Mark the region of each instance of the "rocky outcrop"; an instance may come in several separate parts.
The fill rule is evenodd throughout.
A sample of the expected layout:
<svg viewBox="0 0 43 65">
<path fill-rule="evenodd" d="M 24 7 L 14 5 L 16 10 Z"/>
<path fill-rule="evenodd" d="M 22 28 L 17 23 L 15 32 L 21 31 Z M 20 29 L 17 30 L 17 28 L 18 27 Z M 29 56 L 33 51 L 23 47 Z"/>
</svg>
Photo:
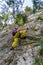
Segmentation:
<svg viewBox="0 0 43 65">
<path fill-rule="evenodd" d="M 39 41 L 42 37 L 43 39 L 43 20 L 35 20 L 38 18 L 36 17 L 43 14 L 43 10 L 42 12 L 29 16 L 30 18 L 29 17 L 30 21 L 31 22 L 29 22 L 23 26 L 17 27 L 21 29 L 24 28 L 26 29 L 28 27 L 27 33 L 26 34 L 26 38 L 25 39 L 21 39 L 20 41 L 21 45 L 19 45 L 15 48 L 13 49 L 15 50 L 10 50 L 12 42 L 13 42 L 13 37 L 11 33 L 11 32 L 14 27 L 13 25 L 12 29 L 8 28 L 9 27 L 4 28 L 4 30 L 0 32 L 0 65 L 32 65 L 34 62 L 34 56 L 35 58 L 38 54 L 38 49 L 40 48 L 39 44 L 40 45 Z M 7 31 L 6 32 L 6 30 L 7 30 Z"/>
</svg>

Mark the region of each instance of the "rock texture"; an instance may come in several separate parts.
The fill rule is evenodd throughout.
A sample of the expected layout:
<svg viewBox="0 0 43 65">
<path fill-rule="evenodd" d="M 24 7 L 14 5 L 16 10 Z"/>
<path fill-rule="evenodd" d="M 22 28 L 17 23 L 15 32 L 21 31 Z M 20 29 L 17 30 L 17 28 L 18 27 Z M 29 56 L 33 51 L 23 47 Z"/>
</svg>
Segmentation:
<svg viewBox="0 0 43 65">
<path fill-rule="evenodd" d="M 13 49 L 15 50 L 10 50 L 12 42 L 13 42 L 13 38 L 11 32 L 14 27 L 11 29 L 7 27 L 2 31 L 0 31 L 0 65 L 32 65 L 35 61 L 34 60 L 34 56 L 35 58 L 38 54 L 38 48 L 40 48 L 39 43 L 39 41 L 42 37 L 43 39 L 43 20 L 36 20 L 38 16 L 43 14 L 43 11 L 40 12 L 35 14 L 33 14 L 30 16 L 28 18 L 30 22 L 24 25 L 25 26 L 18 27 L 21 28 L 25 28 L 25 30 L 28 26 L 28 30 L 26 34 L 27 38 L 25 39 L 21 39 L 21 45 L 16 47 L 16 48 Z M 42 15 L 42 17 L 43 17 L 43 16 Z"/>
</svg>

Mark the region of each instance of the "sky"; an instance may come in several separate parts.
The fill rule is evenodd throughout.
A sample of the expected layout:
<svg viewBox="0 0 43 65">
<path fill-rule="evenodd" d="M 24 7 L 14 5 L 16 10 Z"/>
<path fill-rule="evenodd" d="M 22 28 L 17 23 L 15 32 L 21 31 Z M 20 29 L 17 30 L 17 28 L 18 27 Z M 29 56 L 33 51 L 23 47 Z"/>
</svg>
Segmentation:
<svg viewBox="0 0 43 65">
<path fill-rule="evenodd" d="M 32 5 L 32 0 L 25 0 L 24 4 L 23 5 L 23 9 L 27 6 L 31 7 L 32 9 L 33 3 Z M 40 0 L 42 1 L 43 1 L 43 0 Z"/>
<path fill-rule="evenodd" d="M 8 7 L 8 5 L 5 3 L 5 0 L 0 0 L 0 13 L 2 11 L 2 8 L 3 8 L 3 10 L 6 10 L 6 6 Z M 6 5 L 6 6 L 5 5 Z M 4 6 L 4 7 L 3 6 Z"/>
<path fill-rule="evenodd" d="M 32 4 L 32 0 L 25 0 L 24 4 L 23 5 L 22 9 L 24 10 L 24 9 L 26 6 L 28 6 L 32 8 L 33 4 Z M 1 5 L 3 5 L 3 4 L 6 5 L 8 7 L 8 5 L 5 2 L 6 0 L 0 0 L 0 13 L 2 10 L 1 8 L 3 7 L 3 10 L 4 10 L 4 7 L 2 6 Z M 11 10 L 11 7 L 10 10 Z M 43 1 L 43 0 L 42 0 Z M 6 9 L 6 8 L 5 8 Z"/>
<path fill-rule="evenodd" d="M 32 5 L 32 0 L 25 0 L 24 4 L 23 5 L 23 9 L 27 6 L 31 7 L 32 9 L 33 3 Z"/>
<path fill-rule="evenodd" d="M 25 1 L 22 8 L 24 10 L 25 7 L 27 6 L 32 7 L 32 1 L 30 0 L 25 0 Z M 1 4 L 2 6 L 3 4 L 7 6 L 8 7 L 6 3 L 5 4 L 5 0 L 0 0 L 0 12 L 2 11 L 1 7 L 2 8 Z M 3 7 L 3 9 L 4 9 L 4 8 Z M 6 9 L 6 8 L 5 7 L 5 9 Z"/>
</svg>

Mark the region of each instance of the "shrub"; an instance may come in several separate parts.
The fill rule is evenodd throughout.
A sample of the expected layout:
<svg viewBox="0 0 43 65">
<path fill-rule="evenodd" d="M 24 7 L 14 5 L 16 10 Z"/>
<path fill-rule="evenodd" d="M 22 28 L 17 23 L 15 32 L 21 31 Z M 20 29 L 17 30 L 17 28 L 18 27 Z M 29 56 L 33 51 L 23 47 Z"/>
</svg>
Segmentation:
<svg viewBox="0 0 43 65">
<path fill-rule="evenodd" d="M 36 13 L 36 9 L 33 9 L 33 13 Z"/>
<path fill-rule="evenodd" d="M 30 28 L 35 31 L 39 30 L 38 29 L 34 27 Z"/>
<path fill-rule="evenodd" d="M 40 20 L 38 19 L 43 20 L 42 16 L 39 15 L 37 18 L 37 20 Z"/>
<path fill-rule="evenodd" d="M 29 11 L 27 12 L 32 11 L 31 7 L 26 6 L 25 11 L 25 12 Z"/>
<path fill-rule="evenodd" d="M 24 14 L 17 14 L 16 16 L 16 20 L 14 20 L 14 23 L 20 25 L 24 25 L 28 20 L 26 15 Z"/>
<path fill-rule="evenodd" d="M 35 63 L 32 65 L 43 65 L 43 64 L 39 57 L 35 57 Z"/>
<path fill-rule="evenodd" d="M 39 54 L 42 55 L 43 55 L 43 39 L 40 40 L 40 45 L 41 47 L 39 51 Z"/>
<path fill-rule="evenodd" d="M 0 23 L 0 27 L 4 26 L 2 25 L 4 24 Z"/>
</svg>

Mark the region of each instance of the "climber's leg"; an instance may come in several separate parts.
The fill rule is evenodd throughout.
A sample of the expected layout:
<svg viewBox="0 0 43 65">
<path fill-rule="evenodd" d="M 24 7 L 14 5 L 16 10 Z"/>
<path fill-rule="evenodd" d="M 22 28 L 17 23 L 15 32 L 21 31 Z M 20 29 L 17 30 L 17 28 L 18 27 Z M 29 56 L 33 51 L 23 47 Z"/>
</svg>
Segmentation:
<svg viewBox="0 0 43 65">
<path fill-rule="evenodd" d="M 19 40 L 17 39 L 19 38 L 15 38 L 14 42 L 12 43 L 12 47 L 14 48 L 19 44 L 17 44 Z"/>
</svg>

